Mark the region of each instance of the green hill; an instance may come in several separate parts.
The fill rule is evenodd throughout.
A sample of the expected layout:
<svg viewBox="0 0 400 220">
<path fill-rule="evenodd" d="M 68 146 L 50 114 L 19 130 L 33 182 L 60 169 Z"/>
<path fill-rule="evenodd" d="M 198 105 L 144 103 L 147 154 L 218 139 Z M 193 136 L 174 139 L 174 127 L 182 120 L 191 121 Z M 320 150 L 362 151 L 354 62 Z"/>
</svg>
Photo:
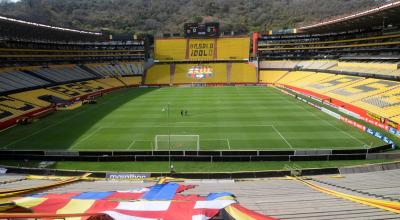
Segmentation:
<svg viewBox="0 0 400 220">
<path fill-rule="evenodd" d="M 18 18 L 47 24 L 92 30 L 108 29 L 114 32 L 143 32 L 155 34 L 166 33 L 178 33 L 182 31 L 183 24 L 187 22 L 216 21 L 220 22 L 223 31 L 247 32 L 256 31 L 261 31 L 265 29 L 288 28 L 316 21 L 329 17 L 360 10 L 387 2 L 388 0 L 268 0 L 64 0 L 22 0 L 15 3 L 10 0 L 2 0 L 0 4 L 0 15 L 10 16 Z"/>
</svg>

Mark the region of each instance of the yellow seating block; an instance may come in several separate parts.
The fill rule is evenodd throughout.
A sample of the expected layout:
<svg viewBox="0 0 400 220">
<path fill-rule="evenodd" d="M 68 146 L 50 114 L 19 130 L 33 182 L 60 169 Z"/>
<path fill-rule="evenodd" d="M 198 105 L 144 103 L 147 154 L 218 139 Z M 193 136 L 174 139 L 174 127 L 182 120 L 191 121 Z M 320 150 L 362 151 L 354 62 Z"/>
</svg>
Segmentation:
<svg viewBox="0 0 400 220">
<path fill-rule="evenodd" d="M 97 81 L 104 84 L 111 86 L 113 88 L 122 87 L 126 85 L 122 84 L 118 79 L 114 78 L 105 78 L 103 79 L 98 79 Z"/>
<path fill-rule="evenodd" d="M 400 116 L 396 116 L 389 119 L 393 121 L 400 124 Z M 399 108 L 399 110 L 400 110 L 400 109 Z"/>
<path fill-rule="evenodd" d="M 232 64 L 230 79 L 230 82 L 235 83 L 256 83 L 257 81 L 257 75 L 256 68 L 255 66 L 251 64 L 241 63 L 236 63 Z"/>
<path fill-rule="evenodd" d="M 25 113 L 23 111 L 19 111 L 14 109 L 3 106 L 0 106 L 0 122 L 8 120 L 23 114 Z"/>
<path fill-rule="evenodd" d="M 11 116 L 7 116 L 3 118 L 0 118 L 1 122 L 2 121 L 21 115 L 40 109 L 39 107 L 33 104 L 22 102 L 24 101 L 17 100 L 10 97 L 3 96 L 1 97 L 0 98 L 0 113 L 4 114 L 2 113 L 8 112 L 12 114 Z"/>
<path fill-rule="evenodd" d="M 148 69 L 146 76 L 145 83 L 146 84 L 160 84 L 158 85 L 165 84 L 170 84 L 171 80 L 170 75 L 170 65 L 168 64 L 157 64 Z"/>
<path fill-rule="evenodd" d="M 260 83 L 274 83 L 286 74 L 289 72 L 287 71 L 283 71 L 267 70 L 263 70 L 259 72 L 260 76 L 259 77 Z"/>
<path fill-rule="evenodd" d="M 384 80 L 376 79 L 364 79 L 366 80 L 359 81 L 343 88 L 336 89 L 326 93 L 328 96 L 342 100 L 349 103 L 367 97 L 382 93 L 394 88 L 400 85 L 398 82 Z"/>
<path fill-rule="evenodd" d="M 316 73 L 312 72 L 314 73 L 312 74 L 307 77 L 288 83 L 292 86 L 303 88 L 304 88 L 308 85 L 325 80 L 329 79 L 335 76 L 336 75 L 325 73 Z"/>
<path fill-rule="evenodd" d="M 347 86 L 364 79 L 365 78 L 359 77 L 350 76 L 342 75 L 336 75 L 330 74 L 331 76 L 323 80 L 311 83 L 304 87 L 307 89 L 318 93 L 323 94 L 330 91 Z"/>
<path fill-rule="evenodd" d="M 142 80 L 142 77 L 138 76 L 131 76 L 129 77 L 121 77 L 120 80 L 121 80 L 127 85 L 131 86 L 136 85 L 140 85 Z"/>
<path fill-rule="evenodd" d="M 297 72 L 291 72 L 279 80 L 278 79 L 277 83 L 287 85 L 291 85 L 289 84 L 298 80 L 300 80 L 309 76 L 313 74 L 313 72 L 295 71 Z"/>
<path fill-rule="evenodd" d="M 379 94 L 357 101 L 353 103 L 352 104 L 362 108 L 386 118 L 388 118 L 399 115 L 400 113 L 400 88 L 398 88 L 393 90 Z"/>
<path fill-rule="evenodd" d="M 58 97 L 58 98 L 66 100 L 70 99 L 70 97 L 62 94 L 58 93 L 45 89 L 37 89 L 35 90 L 17 93 L 15 94 L 9 95 L 10 97 L 15 98 L 20 100 L 25 101 L 29 103 L 32 103 L 38 106 L 45 107 L 49 106 L 52 103 L 39 99 L 39 97 L 47 95 Z"/>
</svg>

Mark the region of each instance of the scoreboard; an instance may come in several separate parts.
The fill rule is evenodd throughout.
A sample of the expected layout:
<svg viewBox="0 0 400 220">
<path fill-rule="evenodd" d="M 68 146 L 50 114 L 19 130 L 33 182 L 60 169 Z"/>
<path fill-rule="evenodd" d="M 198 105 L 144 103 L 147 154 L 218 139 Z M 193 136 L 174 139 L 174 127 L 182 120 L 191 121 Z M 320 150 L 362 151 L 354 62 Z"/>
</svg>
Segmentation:
<svg viewBox="0 0 400 220">
<path fill-rule="evenodd" d="M 218 37 L 220 33 L 219 28 L 219 23 L 207 23 L 203 24 L 193 23 L 188 23 L 184 24 L 185 37 L 188 38 L 209 38 Z"/>
</svg>

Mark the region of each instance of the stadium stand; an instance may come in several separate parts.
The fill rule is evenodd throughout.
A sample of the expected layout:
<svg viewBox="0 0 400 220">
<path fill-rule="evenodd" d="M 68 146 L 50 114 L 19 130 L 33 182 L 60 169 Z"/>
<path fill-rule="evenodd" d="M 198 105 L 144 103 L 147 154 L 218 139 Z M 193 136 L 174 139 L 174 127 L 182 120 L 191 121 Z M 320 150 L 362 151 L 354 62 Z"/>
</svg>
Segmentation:
<svg viewBox="0 0 400 220">
<path fill-rule="evenodd" d="M 211 189 L 215 192 L 228 192 L 233 194 L 242 206 L 264 215 L 279 219 L 313 219 L 318 220 L 329 219 L 333 217 L 344 219 L 398 219 L 398 214 L 382 207 L 365 201 L 383 201 L 397 207 L 397 202 L 400 198 L 397 192 L 400 189 L 398 185 L 400 170 L 390 170 L 362 173 L 346 174 L 345 169 L 339 179 L 335 176 L 315 176 L 302 179 L 284 178 L 272 178 L 249 180 L 185 180 L 183 185 L 195 185 L 195 187 L 182 192 L 183 197 L 194 195 L 205 196 L 209 195 Z M 76 195 L 80 192 L 85 192 L 86 199 L 90 197 L 97 192 L 97 199 L 102 198 L 114 191 L 125 192 L 142 192 L 133 190 L 151 186 L 155 183 L 148 181 L 133 181 L 94 180 L 90 181 L 77 181 L 43 190 L 40 194 L 36 194 L 36 198 L 48 195 L 58 199 L 57 195 Z M 7 174 L 0 177 L 4 189 L 28 188 L 39 187 L 44 185 L 57 183 L 57 179 L 32 178 L 28 176 L 12 174 Z M 65 209 L 65 213 L 88 209 L 79 205 L 78 207 Z"/>
<path fill-rule="evenodd" d="M 27 73 L 20 71 L 14 70 L 10 70 L 8 71 L 0 72 L 0 93 L 3 92 L 9 92 L 18 90 L 22 89 L 33 88 L 47 85 L 51 84 L 49 82 L 36 77 L 32 76 Z"/>
<path fill-rule="evenodd" d="M 60 83 L 62 83 L 74 81 L 80 81 L 90 79 L 97 77 L 87 72 L 76 66 L 66 67 L 61 67 L 55 66 L 50 68 L 45 68 L 31 69 L 30 71 L 39 76 L 43 78 L 45 78 L 53 82 Z"/>
<path fill-rule="evenodd" d="M 288 71 L 281 71 L 265 70 L 261 70 L 260 73 L 260 77 L 259 82 L 262 83 L 268 83 L 272 84 L 276 82 L 287 74 L 288 74 Z"/>
<path fill-rule="evenodd" d="M 141 63 L 120 63 L 112 65 L 108 64 L 101 65 L 97 64 L 93 64 L 87 65 L 91 70 L 95 72 L 100 74 L 105 77 L 116 76 L 120 76 L 139 75 L 143 75 L 143 64 Z"/>
</svg>

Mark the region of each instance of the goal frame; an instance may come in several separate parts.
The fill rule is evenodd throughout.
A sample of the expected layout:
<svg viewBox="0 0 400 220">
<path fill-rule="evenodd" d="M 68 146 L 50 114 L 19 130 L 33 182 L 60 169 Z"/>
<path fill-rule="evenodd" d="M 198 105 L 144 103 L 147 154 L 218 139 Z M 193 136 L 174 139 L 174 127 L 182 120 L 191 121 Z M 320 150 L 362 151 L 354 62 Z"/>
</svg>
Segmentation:
<svg viewBox="0 0 400 220">
<path fill-rule="evenodd" d="M 190 136 L 191 137 L 195 137 L 197 138 L 196 143 L 196 150 L 199 151 L 200 149 L 200 135 L 176 135 L 170 134 L 172 135 L 155 135 L 154 140 L 154 145 L 155 151 L 161 151 L 158 148 L 158 137 L 186 137 Z M 175 151 L 170 149 L 169 149 L 165 149 L 169 151 Z"/>
</svg>

